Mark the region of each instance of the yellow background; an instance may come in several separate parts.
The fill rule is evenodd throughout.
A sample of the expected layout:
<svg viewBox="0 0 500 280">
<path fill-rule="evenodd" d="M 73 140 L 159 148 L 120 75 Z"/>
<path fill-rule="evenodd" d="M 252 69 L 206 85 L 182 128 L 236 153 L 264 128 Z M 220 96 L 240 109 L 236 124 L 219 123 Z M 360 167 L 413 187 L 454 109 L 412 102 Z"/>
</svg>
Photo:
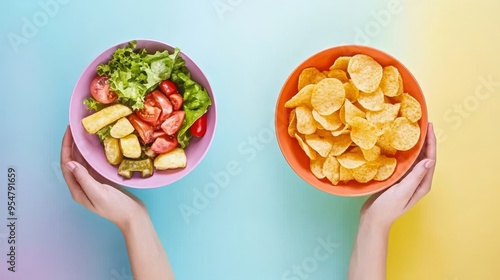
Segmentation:
<svg viewBox="0 0 500 280">
<path fill-rule="evenodd" d="M 500 85 L 500 0 L 464 1 L 435 1 L 425 0 L 406 3 L 404 11 L 408 26 L 399 29 L 393 36 L 399 36 L 408 50 L 416 53 L 407 62 L 418 79 L 426 95 L 430 117 L 439 133 L 438 162 L 432 191 L 418 206 L 399 220 L 393 228 L 390 237 L 388 269 L 388 279 L 431 279 L 454 280 L 477 279 L 500 279 L 500 173 L 499 167 L 500 144 L 499 124 L 500 86 L 493 86 L 488 97 L 480 99 L 475 96 L 476 88 L 482 85 L 480 78 L 488 80 L 489 76 Z M 488 91 L 484 85 L 479 93 L 487 96 Z M 465 112 L 461 114 L 456 106 L 462 105 Z"/>
</svg>

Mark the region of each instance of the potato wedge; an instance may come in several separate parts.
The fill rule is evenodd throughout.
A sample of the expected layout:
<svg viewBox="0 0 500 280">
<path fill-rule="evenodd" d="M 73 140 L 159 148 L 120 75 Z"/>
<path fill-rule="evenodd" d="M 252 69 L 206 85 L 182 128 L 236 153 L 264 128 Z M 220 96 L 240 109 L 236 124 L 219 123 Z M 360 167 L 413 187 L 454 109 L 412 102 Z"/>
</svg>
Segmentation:
<svg viewBox="0 0 500 280">
<path fill-rule="evenodd" d="M 135 134 L 131 134 L 127 136 L 120 139 L 120 145 L 123 155 L 128 158 L 135 159 L 139 158 L 141 155 L 142 151 L 141 146 L 137 137 Z"/>
<path fill-rule="evenodd" d="M 115 122 L 116 121 L 133 113 L 133 111 L 128 107 L 124 105 L 120 104 L 116 104 L 105 108 L 93 114 L 82 119 L 82 123 L 85 129 L 91 134 L 95 134 L 101 129 Z"/>
<path fill-rule="evenodd" d="M 120 148 L 120 145 L 119 140 L 112 137 L 108 137 L 103 141 L 105 153 L 107 161 L 112 165 L 117 165 L 121 163 L 123 159 L 123 154 Z"/>
<path fill-rule="evenodd" d="M 155 160 L 154 161 L 154 165 L 157 170 L 165 170 L 170 169 L 183 168 L 186 166 L 187 162 L 186 154 L 182 148 L 177 148 L 172 151 L 168 153 L 157 156 Z"/>
<path fill-rule="evenodd" d="M 119 139 L 124 137 L 132 133 L 135 129 L 127 118 L 123 117 L 116 122 L 111 129 L 110 134 L 113 138 L 115 138 Z"/>
</svg>

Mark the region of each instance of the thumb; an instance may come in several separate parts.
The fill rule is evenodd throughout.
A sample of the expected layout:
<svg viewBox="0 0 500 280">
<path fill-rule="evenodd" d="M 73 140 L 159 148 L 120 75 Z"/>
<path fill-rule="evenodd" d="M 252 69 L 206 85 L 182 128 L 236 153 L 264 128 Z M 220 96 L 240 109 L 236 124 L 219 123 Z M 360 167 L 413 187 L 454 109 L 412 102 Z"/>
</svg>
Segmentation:
<svg viewBox="0 0 500 280">
<path fill-rule="evenodd" d="M 82 189 L 86 194 L 91 201 L 97 198 L 99 191 L 99 187 L 101 183 L 97 181 L 91 176 L 86 168 L 79 163 L 75 161 L 69 161 L 66 165 L 72 173 L 76 180 L 80 185 Z"/>
</svg>

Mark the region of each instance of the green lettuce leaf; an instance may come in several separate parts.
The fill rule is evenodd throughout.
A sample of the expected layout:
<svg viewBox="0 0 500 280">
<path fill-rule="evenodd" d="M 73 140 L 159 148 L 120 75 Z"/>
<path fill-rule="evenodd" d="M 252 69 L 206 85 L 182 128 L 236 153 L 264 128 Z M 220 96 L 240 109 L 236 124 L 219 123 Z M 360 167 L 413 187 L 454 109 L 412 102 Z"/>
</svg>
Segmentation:
<svg viewBox="0 0 500 280">
<path fill-rule="evenodd" d="M 90 98 L 84 99 L 83 103 L 87 106 L 87 110 L 92 112 L 93 111 L 98 111 L 106 107 L 106 105 L 99 102 L 93 98 L 92 97 L 88 97 Z"/>
<path fill-rule="evenodd" d="M 108 125 L 97 132 L 97 135 L 101 143 L 107 138 L 110 137 L 110 133 L 112 126 L 113 125 Z"/>
</svg>

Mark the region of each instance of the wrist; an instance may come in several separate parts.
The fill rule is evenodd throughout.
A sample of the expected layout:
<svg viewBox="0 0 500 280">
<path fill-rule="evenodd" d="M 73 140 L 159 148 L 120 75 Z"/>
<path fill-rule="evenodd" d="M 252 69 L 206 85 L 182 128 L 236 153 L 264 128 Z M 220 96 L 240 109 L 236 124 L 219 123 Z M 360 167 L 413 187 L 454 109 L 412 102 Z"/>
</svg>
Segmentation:
<svg viewBox="0 0 500 280">
<path fill-rule="evenodd" d="M 367 215 L 361 215 L 359 225 L 359 231 L 367 232 L 371 235 L 379 236 L 381 237 L 388 236 L 392 223 L 385 223 L 371 217 Z"/>
<path fill-rule="evenodd" d="M 118 228 L 121 230 L 124 235 L 128 235 L 132 232 L 143 229 L 151 224 L 150 218 L 148 213 L 146 209 L 145 208 L 141 208 L 136 211 L 132 211 L 127 217 L 126 219 L 119 224 L 117 224 Z"/>
</svg>

